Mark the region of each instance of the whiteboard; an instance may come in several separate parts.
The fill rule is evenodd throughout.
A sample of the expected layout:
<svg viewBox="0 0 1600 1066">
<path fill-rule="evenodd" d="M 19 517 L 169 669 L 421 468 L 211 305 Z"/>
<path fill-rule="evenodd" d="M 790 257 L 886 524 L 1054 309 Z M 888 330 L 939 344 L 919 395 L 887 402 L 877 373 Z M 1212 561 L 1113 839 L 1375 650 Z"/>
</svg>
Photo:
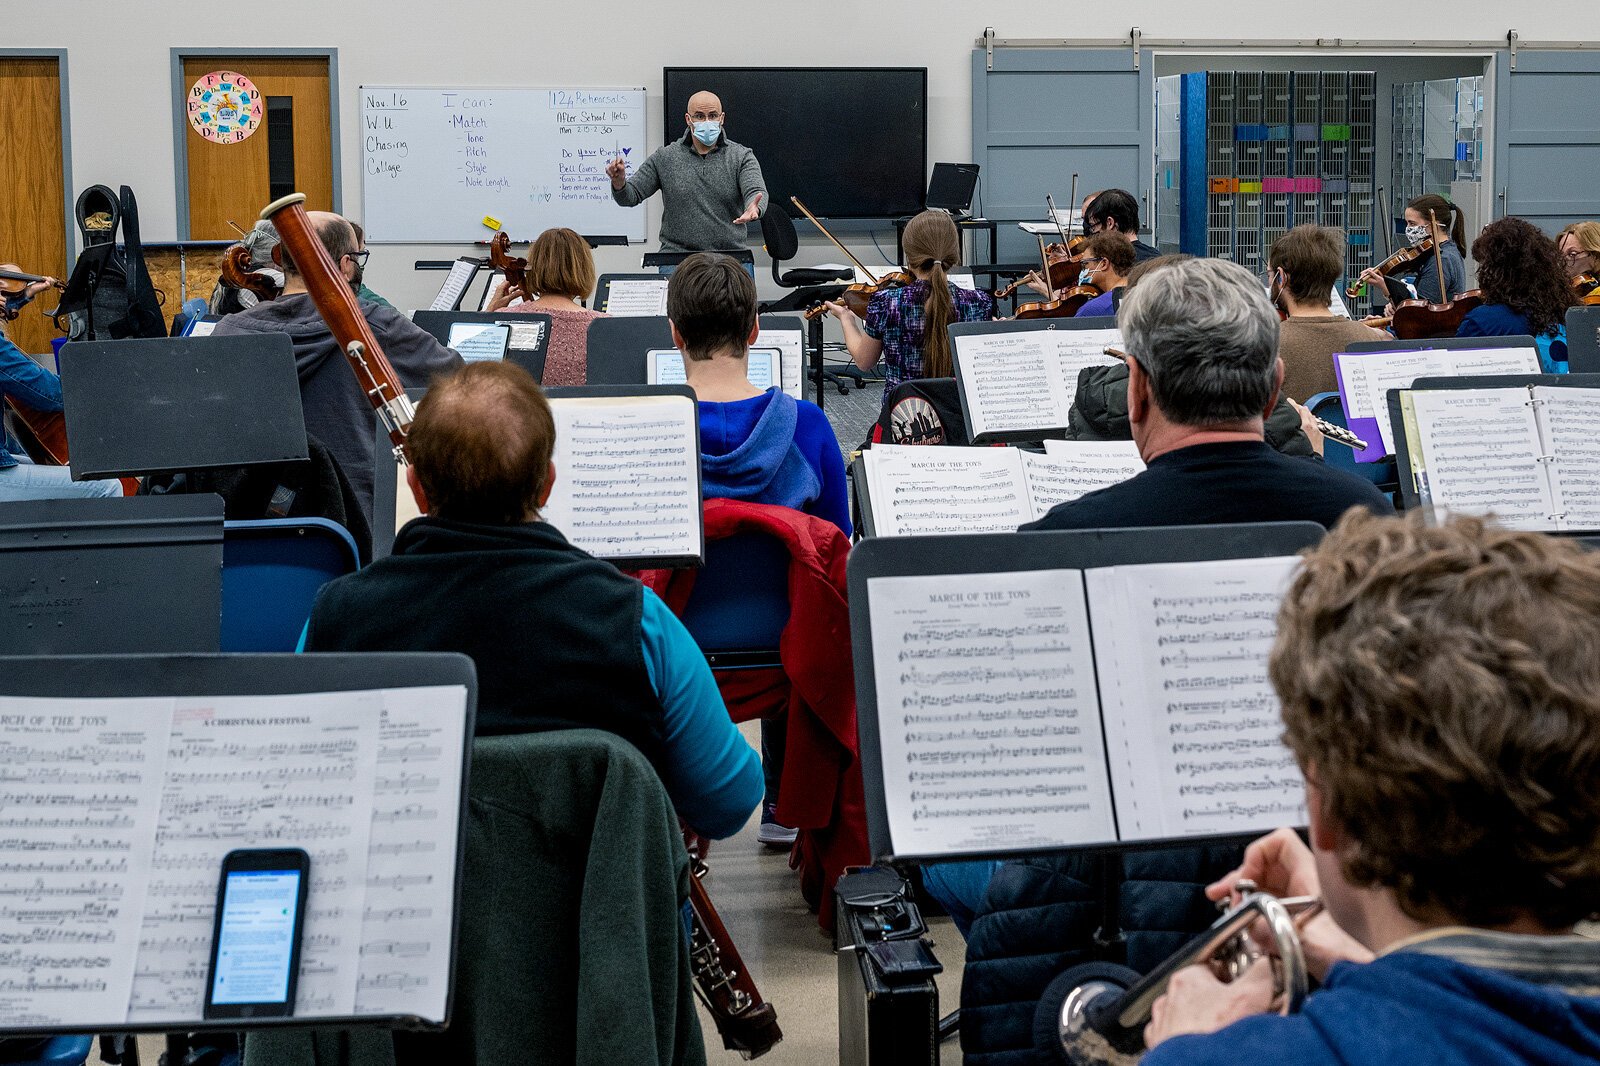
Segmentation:
<svg viewBox="0 0 1600 1066">
<path fill-rule="evenodd" d="M 515 243 L 529 242 L 548 227 L 565 226 L 585 235 L 624 235 L 641 243 L 647 234 L 644 208 L 622 208 L 612 201 L 605 165 L 619 153 L 634 172 L 646 156 L 646 91 L 642 88 L 436 88 L 364 86 L 360 89 L 364 223 L 369 242 L 460 243 L 489 239 L 484 217 L 496 218 Z"/>
</svg>

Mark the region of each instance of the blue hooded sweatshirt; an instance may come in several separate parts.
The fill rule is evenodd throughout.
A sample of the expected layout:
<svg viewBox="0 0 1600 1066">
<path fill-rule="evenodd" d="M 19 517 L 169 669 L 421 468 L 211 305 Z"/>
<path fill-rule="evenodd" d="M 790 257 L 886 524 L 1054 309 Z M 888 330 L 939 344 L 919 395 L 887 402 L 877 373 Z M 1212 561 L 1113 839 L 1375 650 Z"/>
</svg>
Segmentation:
<svg viewBox="0 0 1600 1066">
<path fill-rule="evenodd" d="M 703 496 L 789 507 L 832 522 L 848 536 L 852 535 L 845 472 L 839 444 L 821 409 L 808 401 L 798 401 L 775 387 L 758 396 L 733 402 L 699 402 Z"/>
<path fill-rule="evenodd" d="M 1576 1066 L 1600 1061 L 1600 942 L 1576 936 L 1540 937 L 1451 928 L 1408 942 L 1366 965 L 1339 963 L 1330 969 L 1324 986 L 1309 997 L 1302 1012 L 1289 1017 L 1259 1016 L 1245 1019 L 1211 1035 L 1176 1037 L 1162 1043 L 1143 1058 L 1143 1066 L 1235 1066 L 1265 1063 L 1354 1066 L 1426 1063 L 1435 1066 Z"/>
</svg>

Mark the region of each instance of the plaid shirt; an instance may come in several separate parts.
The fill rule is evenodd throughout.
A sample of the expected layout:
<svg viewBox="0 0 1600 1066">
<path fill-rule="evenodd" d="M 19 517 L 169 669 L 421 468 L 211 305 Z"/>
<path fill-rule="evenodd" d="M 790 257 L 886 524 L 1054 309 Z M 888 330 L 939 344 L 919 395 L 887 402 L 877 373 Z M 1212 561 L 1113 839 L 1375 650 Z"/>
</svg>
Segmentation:
<svg viewBox="0 0 1600 1066">
<path fill-rule="evenodd" d="M 877 292 L 871 297 L 863 329 L 868 336 L 883 341 L 882 358 L 885 376 L 884 399 L 903 381 L 923 378 L 923 348 L 928 283 L 919 281 L 909 285 Z M 992 294 L 984 291 L 964 289 L 952 284 L 950 288 L 954 304 L 954 321 L 987 321 L 994 317 L 995 303 Z"/>
</svg>

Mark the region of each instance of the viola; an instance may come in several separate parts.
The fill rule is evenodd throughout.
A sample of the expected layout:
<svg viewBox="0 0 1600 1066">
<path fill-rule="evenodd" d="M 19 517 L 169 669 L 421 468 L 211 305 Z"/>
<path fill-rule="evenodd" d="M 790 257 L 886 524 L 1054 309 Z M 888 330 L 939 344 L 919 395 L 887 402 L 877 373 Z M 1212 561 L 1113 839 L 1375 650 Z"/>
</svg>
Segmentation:
<svg viewBox="0 0 1600 1066">
<path fill-rule="evenodd" d="M 528 261 L 523 257 L 514 257 L 509 254 L 510 238 L 506 232 L 501 231 L 490 241 L 488 259 L 491 267 L 502 272 L 506 279 L 506 287 L 526 290 L 526 282 L 525 273 Z"/>
<path fill-rule="evenodd" d="M 241 243 L 235 243 L 223 251 L 220 263 L 220 274 L 224 283 L 238 290 L 252 292 L 259 300 L 268 301 L 275 299 L 281 290 L 277 280 L 269 274 L 253 270 L 253 258 L 251 252 Z"/>
<path fill-rule="evenodd" d="M 1411 340 L 1455 336 L 1468 313 L 1483 303 L 1481 290 L 1471 290 L 1437 303 L 1420 300 L 1407 300 L 1394 308 L 1391 330 L 1398 339 Z M 1434 255 L 1436 273 L 1442 292 L 1444 279 L 1439 243 L 1430 239 L 1419 243 L 1414 249 L 1428 244 Z M 1437 225 L 1434 213 L 1429 210 L 1430 228 L 1436 229 Z"/>
<path fill-rule="evenodd" d="M 1046 247 L 1045 256 L 1049 272 L 1047 284 L 1052 292 L 1074 285 L 1079 273 L 1079 263 L 1086 249 L 1089 238 L 1079 235 L 1071 238 L 1067 244 L 1053 243 Z M 1013 295 L 1018 288 L 1032 280 L 1042 280 L 1043 276 L 1040 271 L 1035 271 L 995 292 L 996 299 L 1006 299 Z"/>
<path fill-rule="evenodd" d="M 1571 284 L 1575 294 L 1583 304 L 1588 305 L 1600 304 L 1600 279 L 1590 273 L 1581 273 L 1571 278 Z"/>
<path fill-rule="evenodd" d="M 1056 299 L 1049 301 L 1024 304 L 1017 309 L 1014 320 L 1028 320 L 1044 318 L 1057 318 L 1074 317 L 1087 302 L 1102 294 L 1102 290 L 1093 285 L 1079 285 L 1066 290 Z"/>
<path fill-rule="evenodd" d="M 873 282 L 855 284 L 847 287 L 837 300 L 858 317 L 865 317 L 871 296 L 879 291 L 901 287 L 914 283 L 916 279 L 908 272 L 895 270 L 876 278 Z M 875 277 L 849 250 L 832 235 L 797 197 L 791 197 L 791 201 L 850 261 L 860 273 L 868 277 Z M 802 317 L 809 321 L 826 312 L 827 307 L 820 302 L 804 312 Z"/>
<path fill-rule="evenodd" d="M 1422 240 L 1416 244 L 1398 250 L 1371 269 L 1386 277 L 1401 273 L 1416 263 L 1431 251 L 1438 255 L 1434 240 L 1430 237 Z M 1359 276 L 1346 290 L 1346 298 L 1355 299 L 1360 295 L 1361 288 L 1365 283 Z"/>
</svg>

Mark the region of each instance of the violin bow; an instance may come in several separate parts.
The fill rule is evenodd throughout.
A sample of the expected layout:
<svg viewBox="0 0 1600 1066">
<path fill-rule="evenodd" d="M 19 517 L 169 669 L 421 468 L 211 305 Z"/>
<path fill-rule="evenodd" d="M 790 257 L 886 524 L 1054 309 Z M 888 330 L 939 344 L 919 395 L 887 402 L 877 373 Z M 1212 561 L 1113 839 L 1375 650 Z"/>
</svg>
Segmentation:
<svg viewBox="0 0 1600 1066">
<path fill-rule="evenodd" d="M 847 248 L 834 237 L 797 197 L 792 196 L 791 201 L 849 260 L 858 270 L 868 278 L 870 283 L 875 284 L 880 280 L 858 260 Z"/>
</svg>

